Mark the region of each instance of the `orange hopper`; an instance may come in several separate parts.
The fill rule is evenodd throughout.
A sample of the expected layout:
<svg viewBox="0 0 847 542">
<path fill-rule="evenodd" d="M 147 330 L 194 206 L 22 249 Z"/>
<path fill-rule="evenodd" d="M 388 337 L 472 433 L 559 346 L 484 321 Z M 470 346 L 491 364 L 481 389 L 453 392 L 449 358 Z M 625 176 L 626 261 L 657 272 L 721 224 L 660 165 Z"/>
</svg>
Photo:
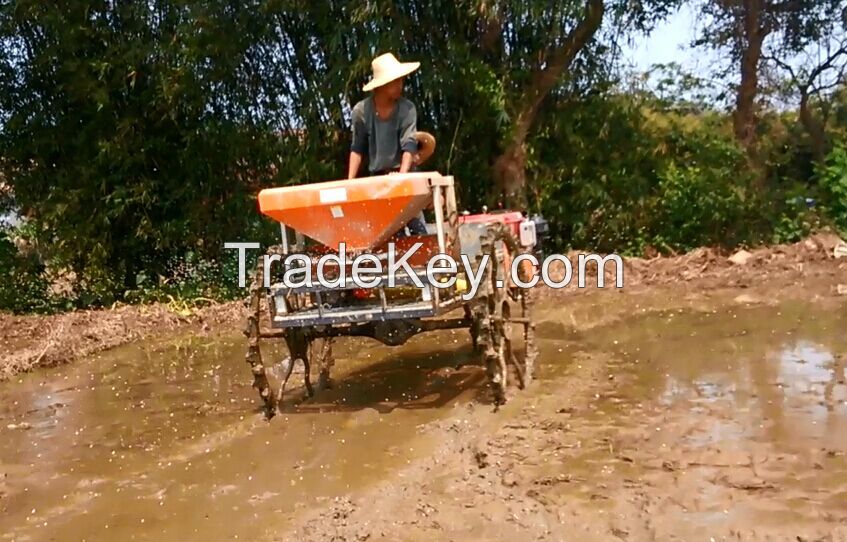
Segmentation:
<svg viewBox="0 0 847 542">
<path fill-rule="evenodd" d="M 432 173 L 406 173 L 261 190 L 258 197 L 260 210 L 264 214 L 327 246 L 337 250 L 340 243 L 345 242 L 347 250 L 362 250 L 372 248 L 385 242 L 432 201 L 429 183 Z"/>
</svg>

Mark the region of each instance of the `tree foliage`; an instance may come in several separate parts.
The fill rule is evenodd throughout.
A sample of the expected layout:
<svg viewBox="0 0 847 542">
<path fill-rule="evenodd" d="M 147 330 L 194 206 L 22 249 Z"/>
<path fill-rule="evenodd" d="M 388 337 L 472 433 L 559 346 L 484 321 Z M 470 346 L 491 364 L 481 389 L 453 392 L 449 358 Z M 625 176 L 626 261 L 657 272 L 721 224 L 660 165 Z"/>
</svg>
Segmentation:
<svg viewBox="0 0 847 542">
<path fill-rule="evenodd" d="M 4 4 L 0 14 L 0 30 L 3 36 L 3 76 L 0 105 L 4 118 L 0 144 L 4 173 L 12 187 L 18 210 L 38 227 L 40 240 L 50 245 L 50 255 L 61 260 L 84 281 L 101 284 L 107 291 L 132 287 L 141 268 L 163 274 L 168 256 L 194 246 L 214 253 L 225 239 L 243 232 L 245 216 L 252 211 L 245 178 L 269 164 L 268 127 L 255 118 L 256 95 L 243 85 L 255 72 L 249 54 L 257 32 L 254 2 L 58 2 L 21 1 Z"/>
<path fill-rule="evenodd" d="M 184 0 L 68 1 L 0 0 L 0 213 L 12 208 L 25 218 L 27 242 L 38 257 L 6 266 L 10 274 L 58 272 L 85 296 L 81 305 L 139 298 L 138 290 L 180 275 L 171 294 L 204 295 L 209 291 L 191 286 L 213 271 L 231 267 L 220 253 L 225 240 L 269 240 L 275 229 L 256 212 L 254 196 L 261 187 L 340 178 L 349 146 L 349 113 L 370 73 L 370 59 L 386 50 L 424 64 L 407 82 L 407 93 L 418 106 L 420 128 L 436 134 L 440 148 L 430 167 L 457 177 L 462 206 L 473 211 L 516 193 L 529 196 L 525 204 L 552 217 L 558 247 L 575 246 L 611 251 L 680 251 L 704 244 L 752 243 L 769 237 L 778 223 L 794 237 L 807 221 L 787 202 L 807 193 L 826 199 L 840 192 L 815 169 L 816 152 L 795 143 L 800 132 L 813 135 L 797 112 L 771 110 L 761 103 L 762 81 L 775 76 L 802 114 L 803 103 L 827 142 L 843 140 L 847 117 L 842 84 L 825 91 L 815 73 L 844 66 L 842 55 L 797 67 L 792 56 L 843 41 L 842 1 L 800 2 L 773 0 L 691 0 L 704 16 L 702 43 L 730 52 L 725 71 L 738 74 L 738 99 L 729 117 L 697 89 L 703 81 L 672 66 L 657 90 L 630 85 L 619 60 L 625 40 L 642 35 L 685 2 L 681 0 L 402 0 L 324 0 Z M 742 150 L 756 150 L 753 165 Z M 674 86 L 693 98 L 680 99 Z"/>
</svg>

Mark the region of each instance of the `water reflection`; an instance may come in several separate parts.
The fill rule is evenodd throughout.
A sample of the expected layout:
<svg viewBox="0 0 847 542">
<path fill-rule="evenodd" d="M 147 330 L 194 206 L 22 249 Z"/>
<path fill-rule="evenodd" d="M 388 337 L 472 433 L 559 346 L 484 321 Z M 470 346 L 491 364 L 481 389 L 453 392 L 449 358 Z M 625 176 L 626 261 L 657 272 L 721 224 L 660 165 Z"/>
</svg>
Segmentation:
<svg viewBox="0 0 847 542">
<path fill-rule="evenodd" d="M 847 327 L 847 318 L 844 314 L 816 312 L 805 306 L 785 306 L 778 309 L 762 307 L 711 312 L 671 312 L 648 315 L 585 333 L 574 342 L 588 348 L 616 352 L 613 369 L 632 376 L 632 382 L 624 392 L 633 405 L 654 398 L 667 408 L 682 406 L 692 412 L 731 408 L 732 416 L 716 422 L 692 437 L 700 441 L 711 439 L 764 438 L 790 449 L 809 437 L 820 440 L 822 444 L 847 448 L 847 373 L 847 336 L 840 332 Z"/>
</svg>

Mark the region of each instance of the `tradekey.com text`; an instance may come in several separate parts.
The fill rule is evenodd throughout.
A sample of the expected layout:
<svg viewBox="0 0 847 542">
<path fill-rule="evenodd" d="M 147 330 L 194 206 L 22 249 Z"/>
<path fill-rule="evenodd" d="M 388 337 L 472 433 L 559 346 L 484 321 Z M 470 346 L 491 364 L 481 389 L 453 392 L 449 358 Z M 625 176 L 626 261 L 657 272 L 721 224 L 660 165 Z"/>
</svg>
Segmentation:
<svg viewBox="0 0 847 542">
<path fill-rule="evenodd" d="M 350 287 L 351 282 L 356 287 L 365 289 L 396 286 L 398 278 L 405 278 L 418 288 L 425 288 L 420 273 L 415 272 L 408 260 L 424 245 L 417 242 L 398 256 L 395 243 L 389 243 L 387 253 L 374 254 L 370 253 L 359 254 L 352 258 L 348 256 L 345 244 L 341 243 L 337 254 L 333 253 L 322 255 L 315 266 L 313 258 L 306 254 L 294 253 L 283 256 L 278 254 L 265 254 L 263 258 L 265 287 L 270 288 L 273 264 L 283 266 L 282 284 L 289 288 L 310 288 L 317 285 L 327 288 Z M 534 254 L 523 253 L 513 258 L 509 271 L 512 284 L 521 288 L 532 288 L 540 282 L 554 289 L 564 288 L 572 282 L 574 271 L 571 261 L 565 255 L 555 254 L 546 257 L 541 263 Z M 465 254 L 460 254 L 460 263 L 448 254 L 436 254 L 428 260 L 425 273 L 426 281 L 434 288 L 454 288 L 461 273 L 467 278 L 467 288 L 461 298 L 467 301 L 475 296 L 491 260 L 487 253 L 478 260 Z M 615 262 L 615 288 L 624 288 L 624 268 L 622 259 L 617 255 L 579 254 L 576 273 L 578 288 L 586 288 L 587 265 L 593 261 L 597 267 L 597 288 L 605 288 L 605 264 Z M 261 244 L 254 242 L 229 242 L 224 244 L 224 249 L 238 249 L 239 283 L 242 288 L 246 286 L 246 251 L 259 249 Z M 539 272 L 525 280 L 518 271 L 526 260 Z M 563 272 L 561 277 L 552 278 L 550 267 L 559 261 Z M 498 279 L 497 287 L 503 286 Z"/>
</svg>

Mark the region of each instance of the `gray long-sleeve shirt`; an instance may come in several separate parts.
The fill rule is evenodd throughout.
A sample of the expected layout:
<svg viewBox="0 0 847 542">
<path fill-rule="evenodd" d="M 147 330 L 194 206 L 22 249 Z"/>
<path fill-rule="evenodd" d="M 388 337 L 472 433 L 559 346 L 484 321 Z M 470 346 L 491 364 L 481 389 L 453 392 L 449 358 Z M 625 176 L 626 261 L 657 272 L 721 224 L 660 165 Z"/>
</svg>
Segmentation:
<svg viewBox="0 0 847 542">
<path fill-rule="evenodd" d="M 352 111 L 352 138 L 351 151 L 361 154 L 367 154 L 369 159 L 368 168 L 371 173 L 399 168 L 403 152 L 416 153 L 418 149 L 415 137 L 416 129 L 416 109 L 412 102 L 404 98 L 399 99 L 394 110 L 388 119 L 379 119 L 376 113 L 372 97 L 368 97 L 355 105 Z"/>
</svg>

